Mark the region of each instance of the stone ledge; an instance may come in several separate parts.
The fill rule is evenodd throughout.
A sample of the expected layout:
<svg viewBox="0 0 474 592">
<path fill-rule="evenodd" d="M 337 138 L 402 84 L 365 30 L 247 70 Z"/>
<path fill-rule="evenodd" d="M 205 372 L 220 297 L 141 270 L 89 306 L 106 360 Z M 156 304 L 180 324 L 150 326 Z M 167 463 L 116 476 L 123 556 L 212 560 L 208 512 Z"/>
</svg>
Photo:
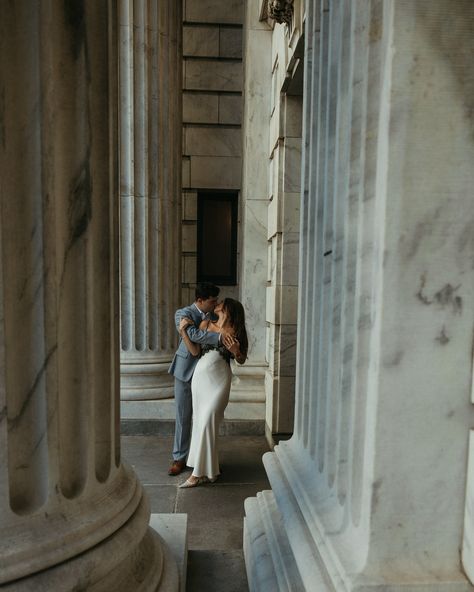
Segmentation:
<svg viewBox="0 0 474 592">
<path fill-rule="evenodd" d="M 151 514 L 149 526 L 163 539 L 178 567 L 180 583 L 179 592 L 186 592 L 187 555 L 188 551 L 187 522 L 187 514 L 166 514 Z"/>
<path fill-rule="evenodd" d="M 175 421 L 164 419 L 121 419 L 121 435 L 129 436 L 134 435 L 174 436 Z M 224 420 L 220 427 L 219 436 L 260 436 L 265 434 L 265 424 L 264 420 Z"/>
</svg>

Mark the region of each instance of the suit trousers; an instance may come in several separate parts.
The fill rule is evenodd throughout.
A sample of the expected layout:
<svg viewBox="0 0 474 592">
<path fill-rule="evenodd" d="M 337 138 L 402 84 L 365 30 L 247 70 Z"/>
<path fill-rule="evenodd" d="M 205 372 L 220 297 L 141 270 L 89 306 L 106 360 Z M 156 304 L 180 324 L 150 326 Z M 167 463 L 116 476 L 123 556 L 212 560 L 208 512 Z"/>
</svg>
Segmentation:
<svg viewBox="0 0 474 592">
<path fill-rule="evenodd" d="M 173 449 L 173 460 L 186 460 L 188 455 L 190 445 L 191 433 L 192 409 L 192 404 L 191 381 L 187 382 L 182 381 L 175 377 L 174 389 L 175 393 L 176 420 L 175 427 L 175 433 Z"/>
</svg>

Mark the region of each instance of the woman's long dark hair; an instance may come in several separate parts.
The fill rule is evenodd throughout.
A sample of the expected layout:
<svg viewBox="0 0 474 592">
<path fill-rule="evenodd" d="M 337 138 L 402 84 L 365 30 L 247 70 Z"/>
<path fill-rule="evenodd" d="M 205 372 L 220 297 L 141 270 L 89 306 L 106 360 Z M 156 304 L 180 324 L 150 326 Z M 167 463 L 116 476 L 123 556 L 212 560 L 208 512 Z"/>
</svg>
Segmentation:
<svg viewBox="0 0 474 592">
<path fill-rule="evenodd" d="M 245 324 L 245 313 L 242 304 L 238 301 L 231 298 L 225 298 L 223 304 L 224 309 L 228 316 L 228 321 L 234 330 L 236 338 L 239 341 L 241 353 L 246 357 L 248 352 L 248 339 Z"/>
</svg>

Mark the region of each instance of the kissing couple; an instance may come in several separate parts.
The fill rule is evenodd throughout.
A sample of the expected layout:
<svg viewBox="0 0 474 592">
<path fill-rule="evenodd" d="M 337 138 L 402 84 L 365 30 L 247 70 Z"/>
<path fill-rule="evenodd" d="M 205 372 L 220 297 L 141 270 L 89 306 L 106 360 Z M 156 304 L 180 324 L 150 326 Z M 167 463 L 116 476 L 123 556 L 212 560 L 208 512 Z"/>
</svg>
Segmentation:
<svg viewBox="0 0 474 592">
<path fill-rule="evenodd" d="M 219 288 L 212 283 L 202 282 L 196 286 L 194 303 L 175 312 L 175 323 L 181 339 L 169 370 L 174 377 L 176 415 L 173 460 L 167 474 L 174 476 L 180 474 L 187 465 L 193 468 L 192 475 L 179 487 L 184 488 L 194 487 L 202 483 L 214 482 L 220 473 L 217 448 L 217 435 L 229 398 L 232 374 L 230 366 L 231 359 L 242 365 L 247 358 L 248 342 L 245 324 L 245 313 L 241 303 L 229 297 L 218 302 Z"/>
</svg>

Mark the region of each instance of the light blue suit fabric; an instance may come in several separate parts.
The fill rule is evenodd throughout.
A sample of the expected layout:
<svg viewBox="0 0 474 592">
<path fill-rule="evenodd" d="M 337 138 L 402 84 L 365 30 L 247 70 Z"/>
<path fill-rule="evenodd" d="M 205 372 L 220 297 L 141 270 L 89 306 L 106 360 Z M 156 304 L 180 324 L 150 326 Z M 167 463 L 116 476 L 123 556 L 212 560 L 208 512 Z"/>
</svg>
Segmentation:
<svg viewBox="0 0 474 592">
<path fill-rule="evenodd" d="M 195 367 L 199 358 L 191 355 L 181 338 L 178 347 L 168 372 L 173 375 L 175 379 L 174 389 L 175 393 L 175 403 L 176 413 L 175 434 L 173 450 L 173 460 L 186 460 L 189 451 L 191 432 L 192 406 L 191 381 Z M 199 325 L 203 319 L 201 313 L 194 304 L 175 311 L 175 323 L 177 331 L 182 317 L 191 318 L 194 324 L 187 329 L 188 334 L 194 343 L 218 346 L 219 341 L 219 333 L 200 330 Z"/>
</svg>

